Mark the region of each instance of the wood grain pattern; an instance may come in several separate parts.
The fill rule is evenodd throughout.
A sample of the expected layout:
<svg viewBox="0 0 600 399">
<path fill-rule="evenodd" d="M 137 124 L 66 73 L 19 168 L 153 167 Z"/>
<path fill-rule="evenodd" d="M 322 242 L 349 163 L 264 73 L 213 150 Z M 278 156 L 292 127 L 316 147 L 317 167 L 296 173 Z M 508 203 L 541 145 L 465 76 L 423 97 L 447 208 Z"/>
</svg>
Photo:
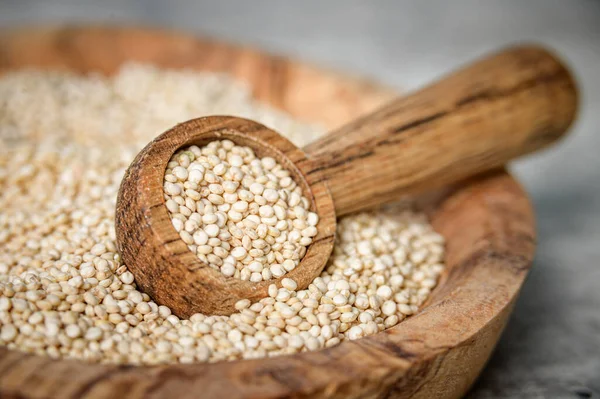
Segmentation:
<svg viewBox="0 0 600 399">
<path fill-rule="evenodd" d="M 124 262 L 135 276 L 136 283 L 159 304 L 168 306 L 180 317 L 189 317 L 195 313 L 214 314 L 232 314 L 237 301 L 247 298 L 253 302 L 268 296 L 268 285 L 275 284 L 280 288 L 282 278 L 293 278 L 303 290 L 320 274 L 332 251 L 336 228 L 336 218 L 332 200 L 325 182 L 314 181 L 310 175 L 295 166 L 306 160 L 306 155 L 284 137 L 260 124 L 246 119 L 223 116 L 213 116 L 191 120 L 176 126 L 156 138 L 141 151 L 128 169 L 123 179 L 117 200 L 116 219 L 117 246 Z M 180 148 L 194 144 L 201 146 L 218 139 L 229 139 L 239 145 L 252 147 L 259 157 L 270 156 L 291 172 L 293 178 L 302 189 L 305 197 L 311 201 L 311 210 L 319 214 L 318 232 L 298 267 L 280 278 L 256 283 L 226 276 L 202 262 L 190 251 L 173 226 L 164 201 L 163 182 L 166 167 L 173 154 Z"/>
<path fill-rule="evenodd" d="M 417 314 L 383 333 L 320 351 L 276 358 L 205 365 L 183 365 L 156 367 L 139 367 L 90 364 L 73 360 L 55 360 L 0 348 L 0 397 L 13 398 L 195 398 L 248 398 L 320 397 L 333 398 L 407 398 L 460 397 L 468 390 L 488 358 L 506 322 L 531 263 L 535 245 L 534 221 L 530 204 L 523 190 L 506 172 L 499 170 L 460 184 L 448 193 L 439 195 L 437 202 L 429 204 L 433 226 L 447 239 L 447 271 L 430 299 Z M 13 68 L 36 67 L 67 69 L 83 72 L 94 70 L 110 73 L 126 60 L 150 62 L 167 67 L 188 67 L 201 70 L 223 71 L 248 80 L 259 98 L 283 109 L 297 117 L 324 123 L 332 128 L 391 99 L 391 92 L 368 83 L 249 50 L 169 32 L 133 28 L 71 27 L 25 30 L 0 34 L 0 73 Z"/>
<path fill-rule="evenodd" d="M 320 176 L 317 180 L 327 180 L 333 197 L 338 216 L 365 209 L 395 200 L 401 195 L 412 194 L 451 183 L 477 173 L 504 165 L 507 161 L 547 146 L 562 137 L 574 120 L 578 103 L 576 87 L 569 72 L 555 56 L 541 48 L 530 46 L 508 49 L 470 65 L 411 95 L 395 100 L 371 113 L 353 121 L 309 145 L 305 150 L 309 155 L 311 173 Z"/>
</svg>

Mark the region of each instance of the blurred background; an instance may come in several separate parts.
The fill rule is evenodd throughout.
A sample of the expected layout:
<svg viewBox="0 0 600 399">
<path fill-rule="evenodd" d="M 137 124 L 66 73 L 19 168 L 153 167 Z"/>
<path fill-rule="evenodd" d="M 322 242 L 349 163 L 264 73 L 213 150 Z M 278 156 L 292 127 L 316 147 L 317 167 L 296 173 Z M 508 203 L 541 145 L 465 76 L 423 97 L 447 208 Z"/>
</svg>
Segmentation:
<svg viewBox="0 0 600 399">
<path fill-rule="evenodd" d="M 172 28 L 246 44 L 368 77 L 403 91 L 415 88 L 476 57 L 510 43 L 538 42 L 556 49 L 574 70 L 583 94 L 581 114 L 572 135 L 559 147 L 516 163 L 512 169 L 532 196 L 538 220 L 539 246 L 534 267 L 525 285 L 510 322 L 489 364 L 469 395 L 473 398 L 600 398 L 600 248 L 600 40 L 600 0 L 547 0 L 361 1 L 357 0 L 247 1 L 138 0 L 132 1 L 0 0 L 0 28 L 46 23 L 88 23 L 132 24 Z"/>
</svg>

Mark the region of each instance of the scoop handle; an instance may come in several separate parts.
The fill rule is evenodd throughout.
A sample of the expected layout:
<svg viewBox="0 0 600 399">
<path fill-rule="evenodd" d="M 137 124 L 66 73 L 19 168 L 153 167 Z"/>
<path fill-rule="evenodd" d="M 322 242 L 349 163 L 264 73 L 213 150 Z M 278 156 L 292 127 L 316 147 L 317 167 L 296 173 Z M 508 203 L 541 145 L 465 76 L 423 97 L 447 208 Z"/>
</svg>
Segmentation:
<svg viewBox="0 0 600 399">
<path fill-rule="evenodd" d="M 373 207 L 397 199 L 399 195 L 409 194 L 452 183 L 480 172 L 501 166 L 512 159 L 547 146 L 562 137 L 575 118 L 578 99 L 576 87 L 570 73 L 556 57 L 543 48 L 528 46 L 508 49 L 482 59 L 413 94 L 397 99 L 373 112 L 339 128 L 307 146 L 304 150 L 309 156 L 311 180 L 327 180 L 335 204 L 337 216 Z"/>
</svg>

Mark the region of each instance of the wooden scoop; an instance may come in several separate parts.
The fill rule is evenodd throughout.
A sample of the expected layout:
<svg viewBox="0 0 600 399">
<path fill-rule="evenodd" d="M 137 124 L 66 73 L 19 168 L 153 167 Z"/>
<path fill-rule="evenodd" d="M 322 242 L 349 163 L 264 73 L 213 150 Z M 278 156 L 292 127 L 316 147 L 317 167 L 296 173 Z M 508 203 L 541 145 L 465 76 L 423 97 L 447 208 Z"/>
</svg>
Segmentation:
<svg viewBox="0 0 600 399">
<path fill-rule="evenodd" d="M 563 135 L 574 119 L 577 106 L 577 91 L 569 72 L 555 57 L 542 48 L 519 47 L 506 50 L 477 62 L 411 95 L 401 98 L 326 135 L 303 149 L 299 149 L 281 135 L 253 121 L 233 117 L 217 116 L 196 119 L 180 124 L 156 138 L 139 153 L 125 174 L 117 200 L 116 222 L 117 244 L 123 260 L 134 275 L 138 286 L 158 303 L 169 307 L 181 318 L 200 312 L 207 314 L 231 314 L 238 300 L 245 298 L 255 301 L 266 296 L 269 284 L 281 285 L 281 278 L 255 283 L 226 276 L 202 263 L 180 238 L 172 224 L 164 201 L 163 179 L 168 161 L 179 148 L 193 144 L 204 145 L 213 140 L 226 139 L 253 148 L 259 157 L 271 156 L 289 170 L 320 217 L 318 233 L 298 267 L 284 276 L 293 279 L 304 289 L 323 269 L 331 253 L 334 241 L 337 217 L 392 201 L 402 196 L 449 184 L 477 173 L 497 167 L 518 156 L 535 151 L 555 141 Z"/>
</svg>

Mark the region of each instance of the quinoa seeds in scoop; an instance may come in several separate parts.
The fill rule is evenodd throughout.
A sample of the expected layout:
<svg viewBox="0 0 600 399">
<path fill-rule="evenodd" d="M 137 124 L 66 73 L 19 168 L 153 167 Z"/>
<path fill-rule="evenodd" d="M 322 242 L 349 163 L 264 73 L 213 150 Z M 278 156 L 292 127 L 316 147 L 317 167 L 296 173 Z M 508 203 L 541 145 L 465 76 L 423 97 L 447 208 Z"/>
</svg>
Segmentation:
<svg viewBox="0 0 600 399">
<path fill-rule="evenodd" d="M 17 71 L 0 76 L 0 345 L 37 355 L 119 364 L 153 364 L 207 362 L 255 358 L 316 350 L 384 331 L 415 312 L 428 297 L 443 269 L 444 243 L 441 236 L 435 233 L 423 214 L 402 207 L 340 218 L 334 251 L 322 274 L 304 290 L 297 290 L 296 282 L 283 276 L 281 289 L 271 284 L 268 297 L 253 304 L 244 299 L 236 304 L 237 312 L 229 316 L 194 315 L 188 319 L 178 319 L 166 306 L 159 306 L 137 288 L 133 277 L 116 252 L 114 224 L 115 200 L 124 171 L 140 148 L 157 134 L 182 121 L 208 114 L 233 114 L 260 121 L 287 135 L 299 147 L 313 140 L 322 130 L 297 122 L 285 114 L 255 101 L 245 86 L 222 75 L 185 71 L 164 70 L 142 65 L 124 65 L 113 77 L 83 76 L 63 72 Z M 168 174 L 180 182 L 189 181 L 191 172 L 184 155 L 197 154 L 217 161 L 201 148 L 188 148 L 176 156 Z M 306 221 L 307 227 L 294 225 L 287 235 L 313 226 L 309 212 L 304 220 L 294 208 L 304 201 L 282 199 L 279 190 L 280 200 L 289 205 L 283 220 Z M 262 221 L 257 195 L 268 201 L 267 182 L 261 183 L 263 192 L 242 183 L 229 194 L 251 191 Z M 261 166 L 265 175 L 272 173 L 271 160 L 248 159 L 247 164 Z M 223 142 L 212 144 L 225 151 L 224 161 L 232 165 L 231 144 Z M 242 265 L 250 267 L 231 243 L 230 254 L 220 259 L 239 256 Z M 228 225 L 217 218 L 218 237 Z M 202 220 L 194 232 L 213 223 Z M 258 181 L 262 173 L 251 172 L 249 176 Z M 167 196 L 176 195 L 167 185 Z M 286 189 L 281 175 L 278 185 Z"/>
<path fill-rule="evenodd" d="M 257 158 L 251 148 L 238 146 L 228 140 L 214 141 L 203 147 L 193 146 L 177 151 L 168 164 L 164 179 L 165 200 L 173 225 L 190 250 L 196 254 L 200 260 L 227 276 L 257 282 L 281 277 L 296 267 L 317 234 L 318 214 L 309 211 L 309 201 L 284 168 L 271 157 Z"/>
</svg>

